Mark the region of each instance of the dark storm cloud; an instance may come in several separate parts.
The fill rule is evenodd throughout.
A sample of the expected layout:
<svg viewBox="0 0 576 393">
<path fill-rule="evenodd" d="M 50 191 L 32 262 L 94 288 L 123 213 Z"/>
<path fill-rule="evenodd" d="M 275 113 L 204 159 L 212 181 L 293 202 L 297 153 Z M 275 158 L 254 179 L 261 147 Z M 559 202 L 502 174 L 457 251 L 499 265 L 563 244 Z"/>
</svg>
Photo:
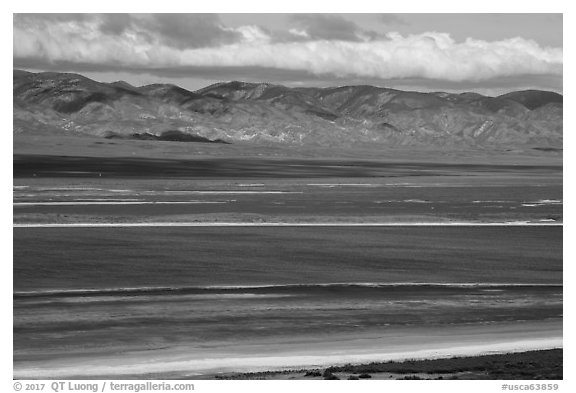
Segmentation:
<svg viewBox="0 0 576 393">
<path fill-rule="evenodd" d="M 218 15 L 214 14 L 101 14 L 100 31 L 105 34 L 119 35 L 129 31 L 148 37 L 148 40 L 157 39 L 161 44 L 179 49 L 198 48 L 228 44 L 236 41 L 241 38 L 238 33 L 224 28 Z"/>
<path fill-rule="evenodd" d="M 139 24 L 148 33 L 155 35 L 164 43 L 169 46 L 181 49 L 214 46 L 233 43 L 241 38 L 237 32 L 224 29 L 221 24 L 219 17 L 215 14 L 155 14 L 147 18 L 139 19 Z"/>
<path fill-rule="evenodd" d="M 46 26 L 56 23 L 75 22 L 79 27 L 87 23 L 93 23 L 97 25 L 100 32 L 105 35 L 119 36 L 129 31 L 144 37 L 149 41 L 156 40 L 161 44 L 171 47 L 181 49 L 211 47 L 237 42 L 242 37 L 239 33 L 231 29 L 227 29 L 221 22 L 220 17 L 216 14 L 15 14 L 14 19 L 15 26 L 31 27 Z"/>
<path fill-rule="evenodd" d="M 102 22 L 100 26 L 100 31 L 105 34 L 119 35 L 123 33 L 131 26 L 131 18 L 129 14 L 102 14 L 101 16 Z"/>
<path fill-rule="evenodd" d="M 331 40 L 356 41 L 360 40 L 359 34 L 361 30 L 355 23 L 346 19 L 341 16 L 333 14 L 292 14 L 289 19 L 289 26 L 297 30 L 305 31 L 309 39 L 314 40 L 320 39 Z"/>
</svg>

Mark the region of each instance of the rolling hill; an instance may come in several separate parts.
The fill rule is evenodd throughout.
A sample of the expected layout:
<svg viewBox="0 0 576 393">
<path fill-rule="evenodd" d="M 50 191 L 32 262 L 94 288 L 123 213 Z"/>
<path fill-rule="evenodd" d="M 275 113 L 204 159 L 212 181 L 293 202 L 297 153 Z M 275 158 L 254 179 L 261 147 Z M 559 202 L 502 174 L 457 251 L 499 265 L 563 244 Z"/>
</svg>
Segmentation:
<svg viewBox="0 0 576 393">
<path fill-rule="evenodd" d="M 553 92 L 531 90 L 514 92 L 497 97 L 489 97 L 474 93 L 455 94 L 442 92 L 424 93 L 369 86 L 349 86 L 324 88 L 288 87 L 265 83 L 228 82 L 215 84 L 193 92 L 174 85 L 158 84 L 136 87 L 125 82 L 101 83 L 77 74 L 48 72 L 36 73 L 13 70 L 13 94 L 14 134 L 119 136 L 148 135 L 161 141 L 165 131 L 175 131 L 192 137 L 177 140 L 222 141 L 230 143 L 243 143 L 329 146 L 428 146 L 432 148 L 468 148 L 487 149 L 506 146 L 517 147 L 562 148 L 563 96 Z"/>
</svg>

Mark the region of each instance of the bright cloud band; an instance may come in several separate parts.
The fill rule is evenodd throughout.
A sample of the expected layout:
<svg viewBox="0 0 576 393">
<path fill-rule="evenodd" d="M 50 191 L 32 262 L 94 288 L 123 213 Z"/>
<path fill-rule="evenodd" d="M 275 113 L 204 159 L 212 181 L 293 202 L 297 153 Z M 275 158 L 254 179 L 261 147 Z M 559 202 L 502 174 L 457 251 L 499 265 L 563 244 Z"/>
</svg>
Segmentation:
<svg viewBox="0 0 576 393">
<path fill-rule="evenodd" d="M 170 21 L 153 20 L 145 16 L 132 16 L 118 28 L 101 18 L 14 18 L 14 59 L 35 59 L 49 62 L 88 63 L 106 66 L 149 68 L 194 67 L 264 67 L 282 70 L 303 71 L 318 75 L 334 75 L 339 77 L 402 78 L 416 77 L 452 81 L 481 81 L 493 78 L 520 75 L 562 75 L 563 53 L 562 48 L 544 48 L 531 40 L 516 38 L 489 42 L 470 38 L 462 42 L 456 42 L 448 34 L 435 32 L 403 36 L 396 33 L 375 36 L 359 30 L 349 39 L 319 38 L 310 34 L 304 29 L 281 32 L 270 32 L 258 26 L 223 27 L 208 17 L 201 23 L 191 20 L 179 27 L 168 29 Z"/>
</svg>

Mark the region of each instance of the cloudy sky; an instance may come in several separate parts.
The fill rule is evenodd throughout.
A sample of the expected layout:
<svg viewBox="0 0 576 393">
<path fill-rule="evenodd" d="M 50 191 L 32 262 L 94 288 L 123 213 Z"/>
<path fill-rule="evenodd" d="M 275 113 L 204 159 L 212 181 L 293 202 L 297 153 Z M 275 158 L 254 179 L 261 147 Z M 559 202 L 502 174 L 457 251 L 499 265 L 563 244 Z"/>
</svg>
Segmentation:
<svg viewBox="0 0 576 393">
<path fill-rule="evenodd" d="M 159 82 L 172 83 L 193 90 L 217 81 L 241 80 L 246 81 L 263 81 L 288 85 L 329 86 L 368 84 L 413 90 L 474 91 L 493 95 L 518 89 L 535 88 L 562 92 L 563 42 L 562 33 L 563 23 L 562 14 L 373 14 L 15 14 L 13 20 L 14 68 L 36 71 L 56 71 L 77 72 L 100 81 L 125 80 L 135 85 Z"/>
</svg>

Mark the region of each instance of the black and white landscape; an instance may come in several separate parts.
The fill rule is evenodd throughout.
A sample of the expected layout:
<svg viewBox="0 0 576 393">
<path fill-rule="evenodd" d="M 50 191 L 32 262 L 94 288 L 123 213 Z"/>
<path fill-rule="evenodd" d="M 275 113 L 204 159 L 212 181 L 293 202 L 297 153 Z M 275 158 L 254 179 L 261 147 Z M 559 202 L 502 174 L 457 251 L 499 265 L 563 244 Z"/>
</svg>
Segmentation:
<svg viewBox="0 0 576 393">
<path fill-rule="evenodd" d="M 562 15 L 430 15 L 426 22 L 416 14 L 390 15 L 362 14 L 232 15 L 18 14 L 14 15 L 13 132 L 13 260 L 14 377 L 21 379 L 181 379 L 229 378 L 234 379 L 562 379 L 563 270 L 562 266 L 563 170 Z M 449 18 L 462 18 L 464 28 L 440 33 L 416 33 L 419 23 L 437 31 Z M 485 32 L 476 20 L 507 26 Z"/>
</svg>

